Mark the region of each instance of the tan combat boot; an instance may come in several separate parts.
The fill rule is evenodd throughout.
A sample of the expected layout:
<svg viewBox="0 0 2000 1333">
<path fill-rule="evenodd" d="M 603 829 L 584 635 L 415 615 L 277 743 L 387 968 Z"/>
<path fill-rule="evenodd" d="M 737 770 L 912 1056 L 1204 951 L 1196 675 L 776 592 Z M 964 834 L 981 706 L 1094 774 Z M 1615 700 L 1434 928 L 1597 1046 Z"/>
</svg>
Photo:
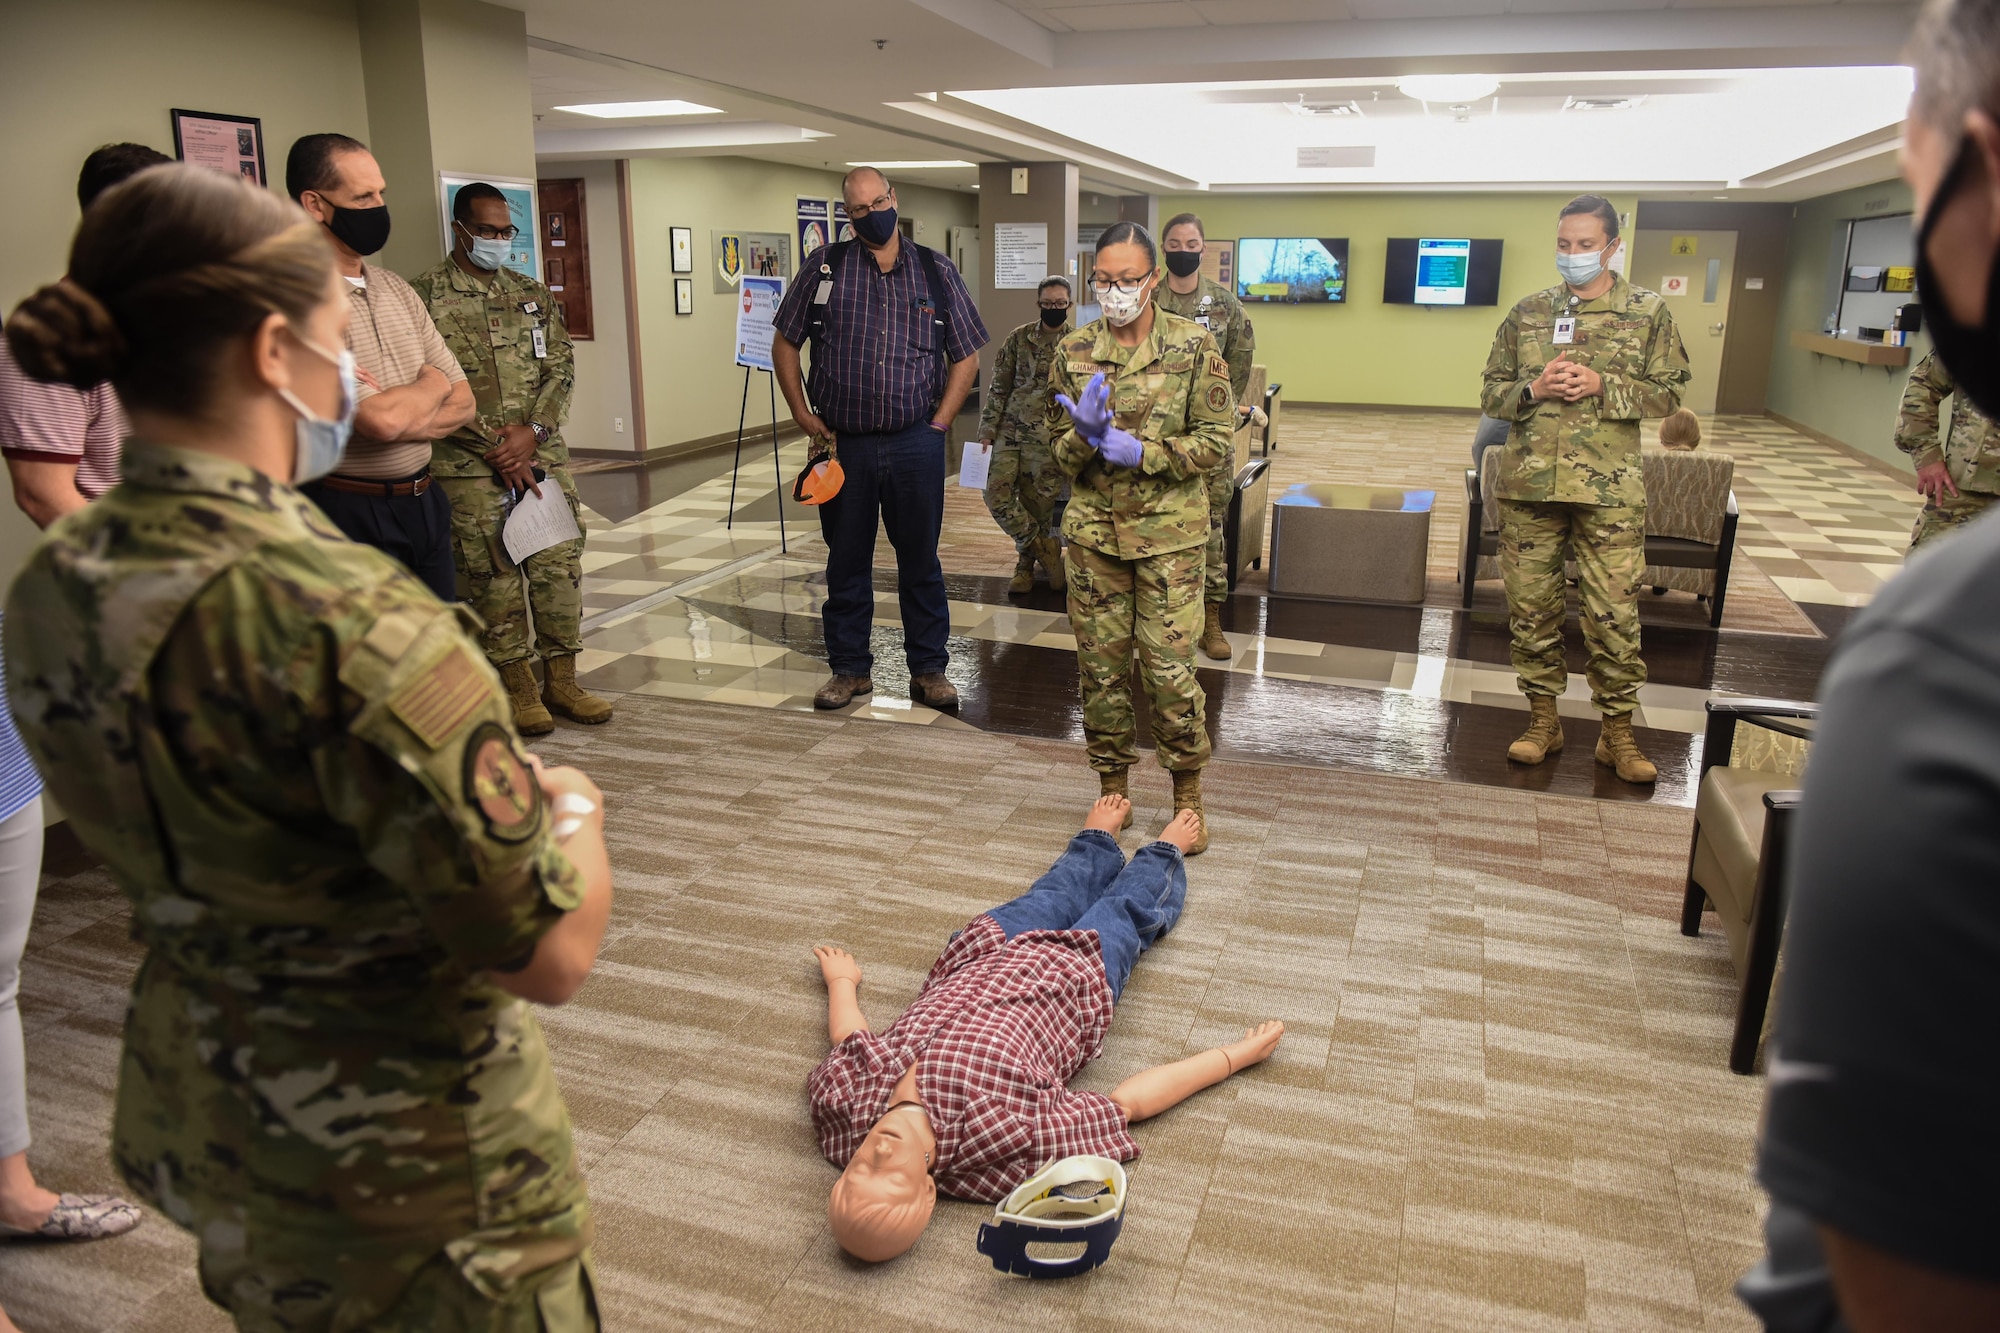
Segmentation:
<svg viewBox="0 0 2000 1333">
<path fill-rule="evenodd" d="M 1199 855 L 1209 847 L 1210 833 L 1202 801 L 1200 769 L 1172 771 L 1174 808 L 1176 812 L 1185 809 L 1193 810 L 1200 821 L 1200 832 L 1195 842 L 1186 850 L 1185 856 Z"/>
<path fill-rule="evenodd" d="M 1112 771 L 1100 771 L 1100 796 L 1116 795 L 1125 798 L 1129 801 L 1128 770 L 1123 768 Z M 1133 810 L 1128 806 L 1120 831 L 1130 828 L 1133 822 Z"/>
<path fill-rule="evenodd" d="M 544 658 L 545 684 L 541 699 L 551 710 L 579 723 L 598 724 L 610 720 L 614 709 L 609 702 L 584 690 L 576 683 L 575 656 L 566 654 Z"/>
<path fill-rule="evenodd" d="M 1054 536 L 1044 536 L 1036 539 L 1033 545 L 1034 554 L 1045 570 L 1051 589 L 1060 592 L 1066 590 L 1066 575 L 1060 542 Z"/>
<path fill-rule="evenodd" d="M 533 672 L 532 659 L 522 659 L 502 665 L 499 670 L 509 695 L 517 732 L 524 736 L 547 734 L 553 730 L 553 717 L 542 702 Z"/>
<path fill-rule="evenodd" d="M 1605 716 L 1602 721 L 1600 736 L 1595 753 L 1596 762 L 1614 769 L 1619 778 L 1629 783 L 1642 784 L 1655 782 L 1658 768 L 1638 749 L 1629 714 L 1615 717 Z"/>
<path fill-rule="evenodd" d="M 1547 756 L 1560 752 L 1563 747 L 1563 737 L 1555 697 L 1546 695 L 1529 695 L 1532 719 L 1528 730 L 1508 747 L 1508 758 L 1512 761 L 1530 765 L 1540 764 Z"/>
<path fill-rule="evenodd" d="M 1032 591 L 1035 560 L 1033 547 L 1018 554 L 1017 564 L 1009 583 L 1008 591 L 1010 595 L 1022 595 Z"/>
<path fill-rule="evenodd" d="M 1203 627 L 1198 645 L 1202 653 L 1213 659 L 1227 661 L 1233 656 L 1233 648 L 1227 639 L 1220 624 L 1221 603 L 1205 602 Z"/>
</svg>

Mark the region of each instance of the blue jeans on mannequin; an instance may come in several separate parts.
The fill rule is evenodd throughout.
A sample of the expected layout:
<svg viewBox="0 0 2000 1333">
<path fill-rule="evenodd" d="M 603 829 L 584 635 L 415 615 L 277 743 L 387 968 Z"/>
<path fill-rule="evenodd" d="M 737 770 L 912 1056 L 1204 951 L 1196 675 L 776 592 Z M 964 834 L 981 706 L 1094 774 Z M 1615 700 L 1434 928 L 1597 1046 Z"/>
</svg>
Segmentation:
<svg viewBox="0 0 2000 1333">
<path fill-rule="evenodd" d="M 873 668 L 870 638 L 875 614 L 873 571 L 878 518 L 896 554 L 899 602 L 910 675 L 944 672 L 948 661 L 949 610 L 938 552 L 944 497 L 946 435 L 925 419 L 901 430 L 876 434 L 839 434 L 836 447 L 844 481 L 838 495 L 819 507 L 820 524 L 827 547 L 827 598 L 822 609 L 823 631 L 832 673 L 867 677 Z"/>
<path fill-rule="evenodd" d="M 1114 836 L 1100 830 L 1090 828 L 1077 833 L 1056 863 L 1022 896 L 989 911 L 1009 939 L 1031 930 L 1096 930 L 1107 978 L 1115 1003 L 1140 954 L 1171 929 L 1181 914 L 1187 889 L 1183 854 L 1172 844 L 1158 840 L 1140 848 L 1128 864 Z"/>
</svg>

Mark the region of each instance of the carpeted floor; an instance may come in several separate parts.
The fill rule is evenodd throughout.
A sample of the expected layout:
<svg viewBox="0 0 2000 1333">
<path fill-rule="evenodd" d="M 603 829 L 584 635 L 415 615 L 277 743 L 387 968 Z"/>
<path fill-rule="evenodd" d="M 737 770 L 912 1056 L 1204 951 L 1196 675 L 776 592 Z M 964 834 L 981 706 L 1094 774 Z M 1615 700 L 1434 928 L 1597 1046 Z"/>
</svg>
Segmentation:
<svg viewBox="0 0 2000 1333">
<path fill-rule="evenodd" d="M 1107 1268 L 1069 1284 L 1003 1280 L 972 1249 L 982 1207 L 946 1205 L 912 1256 L 874 1270 L 843 1260 L 826 1233 L 823 1201 L 835 1173 L 815 1153 L 802 1084 L 825 1048 L 823 994 L 808 948 L 823 940 L 853 948 L 867 972 L 862 1001 L 877 1026 L 894 1020 L 953 927 L 1026 886 L 1075 828 L 1096 785 L 1072 746 L 628 696 L 611 726 L 561 729 L 537 748 L 586 766 L 608 791 L 619 900 L 598 970 L 573 1005 L 544 1015 L 596 1203 L 596 1269 L 611 1329 L 1372 1328 L 1750 1328 L 1727 1288 L 1757 1253 L 1758 1197 L 1746 1173 L 1762 1081 L 1731 1076 L 1724 1063 L 1735 982 L 1720 938 L 1683 939 L 1675 926 L 1687 812 L 1331 771 L 1220 763 L 1207 770 L 1215 846 L 1191 865 L 1188 910 L 1178 929 L 1139 964 L 1102 1058 L 1078 1079 L 1096 1089 L 1279 1016 L 1289 1031 L 1274 1060 L 1139 1128 L 1130 1220 Z M 124 988 L 134 963 L 120 901 L 99 871 L 48 886 L 23 971 L 37 1173 L 57 1188 L 104 1187 L 106 1119 Z M 221 1329 L 194 1285 L 191 1243 L 154 1218 L 131 1237 L 90 1246 L 0 1246 L 0 1299 L 30 1332 Z M 1139 817 L 1128 850 L 1166 817 L 1165 775 L 1135 770 Z"/>
</svg>

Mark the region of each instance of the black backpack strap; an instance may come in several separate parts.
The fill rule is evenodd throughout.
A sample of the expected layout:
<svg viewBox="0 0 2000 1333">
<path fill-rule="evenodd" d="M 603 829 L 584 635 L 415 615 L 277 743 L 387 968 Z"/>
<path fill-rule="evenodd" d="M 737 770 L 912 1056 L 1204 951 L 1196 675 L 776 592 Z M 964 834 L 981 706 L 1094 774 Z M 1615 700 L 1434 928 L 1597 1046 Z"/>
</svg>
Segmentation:
<svg viewBox="0 0 2000 1333">
<path fill-rule="evenodd" d="M 948 379 L 950 362 L 947 346 L 950 331 L 948 290 L 944 284 L 936 252 L 929 247 L 909 241 L 921 263 L 933 309 L 933 321 L 936 332 L 935 349 L 941 376 Z"/>
</svg>

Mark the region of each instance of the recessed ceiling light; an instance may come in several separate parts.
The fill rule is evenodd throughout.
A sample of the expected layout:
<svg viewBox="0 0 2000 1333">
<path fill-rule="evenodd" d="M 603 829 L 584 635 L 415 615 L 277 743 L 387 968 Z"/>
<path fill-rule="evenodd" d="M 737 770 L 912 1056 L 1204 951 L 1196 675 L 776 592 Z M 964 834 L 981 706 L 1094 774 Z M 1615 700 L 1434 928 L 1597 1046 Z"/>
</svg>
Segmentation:
<svg viewBox="0 0 2000 1333">
<path fill-rule="evenodd" d="M 1310 101 L 1302 95 L 1296 100 L 1284 103 L 1293 113 L 1305 117 L 1361 117 L 1363 113 L 1358 103 L 1352 99 L 1337 101 Z"/>
<path fill-rule="evenodd" d="M 1475 102 L 1495 94 L 1501 82 L 1493 76 L 1471 74 L 1467 75 L 1422 75 L 1406 77 L 1397 81 L 1396 87 L 1403 95 L 1426 102 L 1461 103 Z"/>
<path fill-rule="evenodd" d="M 883 170 L 893 169 L 900 170 L 925 169 L 971 168 L 976 164 L 967 161 L 959 160 L 909 160 L 907 161 L 859 161 L 846 163 L 851 168 L 871 167 Z"/>
<path fill-rule="evenodd" d="M 556 106 L 554 110 L 601 118 L 626 118 L 702 114 L 719 114 L 722 109 L 678 99 L 597 103 Z"/>
<path fill-rule="evenodd" d="M 1581 112 L 1630 110 L 1645 101 L 1644 95 L 1621 97 L 1584 97 L 1570 96 L 1565 99 L 1563 110 Z"/>
</svg>

